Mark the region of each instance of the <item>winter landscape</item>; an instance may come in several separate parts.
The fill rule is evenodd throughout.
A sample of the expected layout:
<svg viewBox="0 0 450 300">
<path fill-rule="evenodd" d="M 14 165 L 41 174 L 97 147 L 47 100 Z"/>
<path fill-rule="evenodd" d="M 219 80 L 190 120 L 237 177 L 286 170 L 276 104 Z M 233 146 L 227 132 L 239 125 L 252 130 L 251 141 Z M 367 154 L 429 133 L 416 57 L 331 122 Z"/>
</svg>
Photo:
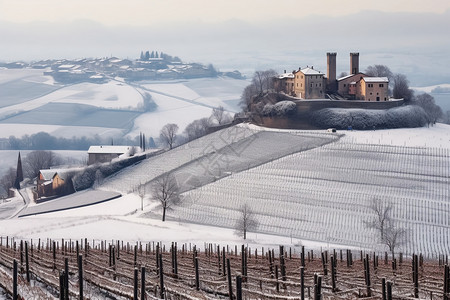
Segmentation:
<svg viewBox="0 0 450 300">
<path fill-rule="evenodd" d="M 268 1 L 218 1 L 213 5 L 205 0 L 173 1 L 118 1 L 107 10 L 99 1 L 68 1 L 67 7 L 55 0 L 22 6 L 10 0 L 0 2 L 0 248 L 0 299 L 387 299 L 450 299 L 450 138 L 449 3 L 437 0 L 427 6 L 409 1 L 364 3 L 357 7 L 326 0 L 321 5 L 288 0 L 283 8 Z"/>
</svg>

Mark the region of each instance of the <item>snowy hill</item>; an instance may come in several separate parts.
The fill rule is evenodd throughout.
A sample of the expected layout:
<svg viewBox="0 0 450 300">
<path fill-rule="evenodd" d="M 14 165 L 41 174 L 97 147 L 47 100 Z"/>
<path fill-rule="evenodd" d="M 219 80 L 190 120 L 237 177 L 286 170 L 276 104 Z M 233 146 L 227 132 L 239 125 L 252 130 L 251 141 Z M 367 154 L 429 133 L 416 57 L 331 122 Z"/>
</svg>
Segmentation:
<svg viewBox="0 0 450 300">
<path fill-rule="evenodd" d="M 247 81 L 221 77 L 216 78 L 166 81 L 152 81 L 128 83 L 118 77 L 102 83 L 82 83 L 67 85 L 56 83 L 52 77 L 43 75 L 43 70 L 27 69 L 7 69 L 1 68 L 0 76 L 0 138 L 12 136 L 21 137 L 42 131 L 58 137 L 91 137 L 95 135 L 106 138 L 126 135 L 133 138 L 144 132 L 147 137 L 157 137 L 162 126 L 168 123 L 177 123 L 181 131 L 191 122 L 196 119 L 210 116 L 213 107 L 223 106 L 228 112 L 238 112 L 238 101 Z M 145 100 L 150 98 L 155 104 L 150 109 L 145 107 Z"/>
<path fill-rule="evenodd" d="M 428 256 L 450 252 L 450 197 L 448 187 L 450 183 L 450 126 L 439 124 L 430 128 L 384 130 L 376 131 L 327 133 L 322 131 L 298 131 L 266 129 L 254 126 L 241 125 L 217 132 L 130 167 L 103 182 L 99 188 L 121 192 L 124 197 L 97 205 L 21 219 L 3 220 L 0 234 L 29 238 L 45 237 L 62 238 L 81 238 L 173 241 L 239 243 L 241 239 L 232 234 L 240 205 L 246 203 L 254 210 L 260 225 L 257 230 L 249 235 L 249 244 L 271 245 L 275 244 L 338 245 L 342 247 L 367 248 L 385 251 L 386 247 L 377 242 L 376 232 L 365 227 L 363 221 L 373 216 L 369 206 L 375 197 L 391 202 L 395 225 L 407 230 L 403 244 L 397 249 L 407 253 L 421 252 Z M 184 192 L 182 203 L 169 212 L 169 222 L 160 222 L 161 210 L 159 204 L 152 200 L 149 188 L 142 203 L 135 191 L 139 184 L 150 184 L 155 177 L 173 170 Z M 31 228 L 37 223 L 43 224 L 38 231 Z M 139 210 L 143 203 L 144 211 Z"/>
</svg>

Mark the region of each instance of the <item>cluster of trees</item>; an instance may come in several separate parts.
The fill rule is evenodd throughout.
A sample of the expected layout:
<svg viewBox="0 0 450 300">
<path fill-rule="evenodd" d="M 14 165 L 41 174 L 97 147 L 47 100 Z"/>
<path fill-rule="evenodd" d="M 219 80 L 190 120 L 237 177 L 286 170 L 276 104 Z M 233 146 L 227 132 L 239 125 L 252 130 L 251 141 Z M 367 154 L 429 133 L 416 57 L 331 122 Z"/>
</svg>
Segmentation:
<svg viewBox="0 0 450 300">
<path fill-rule="evenodd" d="M 145 51 L 145 54 L 142 50 L 140 56 L 140 60 L 144 61 L 153 58 L 160 58 L 166 61 L 173 62 L 182 62 L 180 58 L 176 56 L 174 57 L 172 57 L 172 56 L 162 52 L 159 55 L 158 51 L 153 51 L 150 53 L 149 51 Z"/>
<path fill-rule="evenodd" d="M 264 105 L 261 101 L 268 92 L 272 92 L 277 90 L 277 86 L 275 83 L 274 78 L 278 75 L 276 71 L 272 69 L 267 70 L 261 70 L 255 71 L 251 82 L 244 90 L 242 94 L 240 104 L 244 111 L 249 112 L 253 110 L 253 106 L 261 103 L 259 110 L 262 111 Z"/>
<path fill-rule="evenodd" d="M 185 143 L 203 136 L 207 134 L 210 127 L 214 126 L 218 126 L 231 123 L 232 122 L 232 118 L 225 110 L 222 106 L 217 107 L 213 109 L 213 110 L 209 118 L 203 118 L 195 120 L 186 126 L 186 127 L 181 137 L 178 133 L 179 128 L 177 124 L 171 123 L 167 124 L 161 129 L 160 134 L 160 142 L 171 150 L 175 145 L 179 145 Z"/>
</svg>

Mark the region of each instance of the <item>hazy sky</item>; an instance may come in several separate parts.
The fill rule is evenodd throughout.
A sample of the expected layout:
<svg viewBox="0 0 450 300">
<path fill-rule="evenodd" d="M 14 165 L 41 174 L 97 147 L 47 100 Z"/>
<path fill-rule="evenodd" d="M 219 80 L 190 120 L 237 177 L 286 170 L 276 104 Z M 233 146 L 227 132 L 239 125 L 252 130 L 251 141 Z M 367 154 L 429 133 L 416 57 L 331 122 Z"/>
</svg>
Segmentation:
<svg viewBox="0 0 450 300">
<path fill-rule="evenodd" d="M 193 21 L 216 22 L 235 18 L 250 21 L 259 21 L 267 19 L 277 19 L 283 17 L 300 17 L 313 14 L 339 16 L 355 13 L 364 10 L 375 10 L 389 12 L 425 12 L 442 13 L 450 9 L 450 0 L 382 0 L 372 1 L 336 0 L 285 0 L 281 1 L 267 0 L 0 0 L 0 20 L 16 22 L 45 21 L 70 21 L 78 19 L 90 19 L 108 25 L 150 25 L 155 23 L 179 21 Z"/>
</svg>

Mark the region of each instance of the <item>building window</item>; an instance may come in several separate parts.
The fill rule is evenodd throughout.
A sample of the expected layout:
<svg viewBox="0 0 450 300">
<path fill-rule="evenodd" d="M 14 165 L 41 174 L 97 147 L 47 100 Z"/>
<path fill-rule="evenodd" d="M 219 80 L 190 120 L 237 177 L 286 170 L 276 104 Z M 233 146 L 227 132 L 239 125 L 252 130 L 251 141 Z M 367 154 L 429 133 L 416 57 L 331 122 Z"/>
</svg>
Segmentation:
<svg viewBox="0 0 450 300">
<path fill-rule="evenodd" d="M 313 84 L 311 82 L 311 87 L 313 87 Z"/>
<path fill-rule="evenodd" d="M 379 84 L 379 87 L 384 87 L 384 84 Z"/>
<path fill-rule="evenodd" d="M 370 88 L 373 87 L 373 84 L 368 84 L 369 89 Z"/>
<path fill-rule="evenodd" d="M 298 88 L 298 84 L 297 82 L 297 86 Z"/>
<path fill-rule="evenodd" d="M 346 84 L 342 85 L 345 87 L 346 87 Z"/>
</svg>

